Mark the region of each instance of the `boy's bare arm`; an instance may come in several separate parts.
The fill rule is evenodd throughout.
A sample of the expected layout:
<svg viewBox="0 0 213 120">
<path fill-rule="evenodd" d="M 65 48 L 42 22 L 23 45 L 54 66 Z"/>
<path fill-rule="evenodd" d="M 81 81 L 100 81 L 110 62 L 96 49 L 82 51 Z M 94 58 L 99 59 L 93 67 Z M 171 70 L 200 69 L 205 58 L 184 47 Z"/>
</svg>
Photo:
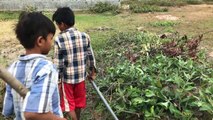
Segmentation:
<svg viewBox="0 0 213 120">
<path fill-rule="evenodd" d="M 64 118 L 61 118 L 57 116 L 50 112 L 46 113 L 38 113 L 28 112 L 24 112 L 24 117 L 25 115 L 26 120 L 68 120 Z"/>
</svg>

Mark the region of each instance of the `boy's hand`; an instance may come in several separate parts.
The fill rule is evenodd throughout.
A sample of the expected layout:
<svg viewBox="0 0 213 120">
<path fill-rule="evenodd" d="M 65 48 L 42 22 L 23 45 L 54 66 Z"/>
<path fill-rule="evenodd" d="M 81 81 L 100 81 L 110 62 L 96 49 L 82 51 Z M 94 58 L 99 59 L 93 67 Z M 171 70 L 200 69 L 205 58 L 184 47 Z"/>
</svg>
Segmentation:
<svg viewBox="0 0 213 120">
<path fill-rule="evenodd" d="M 95 80 L 96 76 L 96 73 L 94 69 L 93 69 L 91 73 L 89 73 L 89 75 L 87 77 L 88 80 Z"/>
</svg>

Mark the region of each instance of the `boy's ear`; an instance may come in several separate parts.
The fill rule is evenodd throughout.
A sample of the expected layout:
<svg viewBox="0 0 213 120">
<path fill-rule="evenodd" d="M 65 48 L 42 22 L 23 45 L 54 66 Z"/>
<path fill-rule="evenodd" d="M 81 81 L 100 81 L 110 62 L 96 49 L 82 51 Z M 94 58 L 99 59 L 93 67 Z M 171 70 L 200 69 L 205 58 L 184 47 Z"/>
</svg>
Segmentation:
<svg viewBox="0 0 213 120">
<path fill-rule="evenodd" d="M 45 39 L 41 36 L 39 36 L 36 41 L 36 45 L 38 46 L 42 46 L 43 42 L 43 39 Z"/>
</svg>

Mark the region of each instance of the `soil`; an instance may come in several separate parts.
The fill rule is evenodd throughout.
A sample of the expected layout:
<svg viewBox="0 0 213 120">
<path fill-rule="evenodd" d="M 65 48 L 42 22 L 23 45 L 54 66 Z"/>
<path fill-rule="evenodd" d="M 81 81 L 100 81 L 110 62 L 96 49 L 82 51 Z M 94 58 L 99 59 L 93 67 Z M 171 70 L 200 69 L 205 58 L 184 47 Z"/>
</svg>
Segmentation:
<svg viewBox="0 0 213 120">
<path fill-rule="evenodd" d="M 189 25 L 184 27 L 191 27 L 193 22 L 201 22 L 204 20 L 209 19 L 213 21 L 213 5 L 208 5 L 202 4 L 204 5 L 191 5 L 180 7 L 173 7 L 169 8 L 169 12 L 163 13 L 155 13 L 151 15 L 152 16 L 148 18 L 150 19 L 154 18 L 152 19 L 171 20 L 181 20 L 186 22 L 184 23 Z M 1 25 L 0 34 L 0 59 L 2 58 L 6 60 L 6 64 L 8 61 L 10 64 L 11 60 L 18 58 L 17 57 L 17 56 L 25 52 L 24 51 L 23 47 L 19 44 L 19 42 L 16 38 L 14 32 L 14 26 L 16 22 L 15 20 L 10 20 L 8 21 L 0 21 L 0 27 Z M 202 48 L 210 48 L 208 52 L 210 57 L 213 57 L 213 50 L 211 46 L 213 44 L 212 40 L 211 42 L 209 39 L 207 44 L 202 44 Z M 193 32 L 193 27 L 192 27 L 191 32 Z M 212 34 L 209 35 L 211 35 L 213 36 Z M 213 37 L 209 37 L 212 38 L 213 38 Z"/>
</svg>

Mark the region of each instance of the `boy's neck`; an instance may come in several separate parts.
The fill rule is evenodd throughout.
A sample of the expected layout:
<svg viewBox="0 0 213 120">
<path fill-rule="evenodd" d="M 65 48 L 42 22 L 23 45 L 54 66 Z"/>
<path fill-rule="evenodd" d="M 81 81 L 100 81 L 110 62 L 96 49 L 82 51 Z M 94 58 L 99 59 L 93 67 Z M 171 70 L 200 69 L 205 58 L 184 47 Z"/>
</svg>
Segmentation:
<svg viewBox="0 0 213 120">
<path fill-rule="evenodd" d="M 36 54 L 41 54 L 41 51 L 36 49 L 26 49 L 25 55 Z"/>
<path fill-rule="evenodd" d="M 67 26 L 66 25 L 65 30 L 72 28 L 74 26 Z"/>
</svg>

